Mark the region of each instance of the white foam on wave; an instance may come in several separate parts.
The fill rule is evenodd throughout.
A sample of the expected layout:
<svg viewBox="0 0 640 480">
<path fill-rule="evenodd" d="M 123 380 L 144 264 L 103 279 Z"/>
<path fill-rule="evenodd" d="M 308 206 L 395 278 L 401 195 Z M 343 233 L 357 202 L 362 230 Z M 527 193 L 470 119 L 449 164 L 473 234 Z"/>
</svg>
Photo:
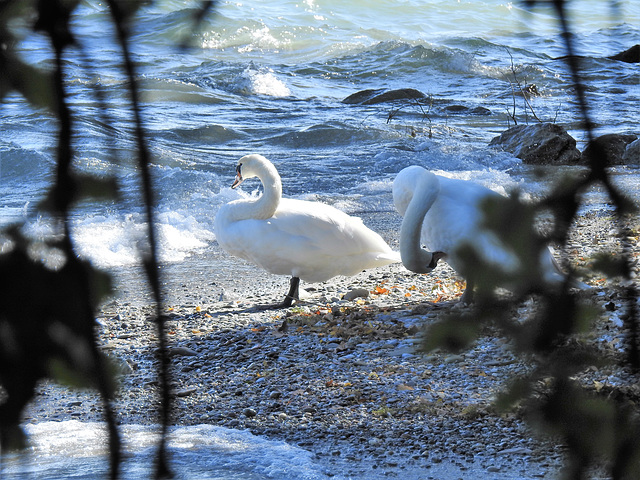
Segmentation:
<svg viewBox="0 0 640 480">
<path fill-rule="evenodd" d="M 262 26 L 262 27 L 255 29 L 250 32 L 251 36 L 251 43 L 238 49 L 238 53 L 244 53 L 252 51 L 255 49 L 276 49 L 281 46 L 281 42 L 275 38 L 268 26 Z"/>
<path fill-rule="evenodd" d="M 469 181 L 482 185 L 496 192 L 506 196 L 512 191 L 524 187 L 523 181 L 517 181 L 508 173 L 493 169 L 485 169 L 483 170 L 471 170 L 454 172 L 439 170 L 433 170 L 434 174 L 445 177 Z"/>
<path fill-rule="evenodd" d="M 30 202 L 26 202 L 23 207 L 0 206 L 0 225 L 8 225 L 25 219 L 27 215 L 27 210 Z"/>
<path fill-rule="evenodd" d="M 254 435 L 247 431 L 234 430 L 211 425 L 172 427 L 167 440 L 171 463 L 177 478 L 206 479 L 224 479 L 239 478 L 260 480 L 265 479 L 317 480 L 329 478 L 312 459 L 312 453 L 281 441 L 271 441 Z M 3 478 L 12 479 L 22 478 L 27 472 L 35 478 L 61 479 L 70 477 L 77 478 L 106 478 L 107 468 L 107 433 L 104 423 L 70 421 L 33 423 L 24 426 L 32 446 L 25 452 L 6 455 L 3 461 L 1 473 Z M 159 428 L 155 426 L 123 425 L 119 428 L 123 441 L 123 450 L 126 454 L 122 478 L 144 478 L 143 473 L 150 474 L 157 445 Z"/>
<path fill-rule="evenodd" d="M 252 95 L 263 95 L 273 97 L 286 97 L 291 95 L 291 92 L 287 85 L 274 74 L 273 70 L 265 68 L 258 70 L 248 66 L 236 80 L 236 90 L 242 93 Z"/>
<path fill-rule="evenodd" d="M 88 216 L 74 221 L 73 236 L 81 256 L 90 259 L 96 266 L 104 268 L 134 265 L 140 262 L 140 250 L 146 243 L 147 227 L 146 218 L 142 214 L 130 213 L 122 217 L 118 215 L 100 216 Z M 202 252 L 215 237 L 207 225 L 200 222 L 192 215 L 175 211 L 167 211 L 156 214 L 156 229 L 158 240 L 160 261 L 164 263 L 178 262 L 194 254 Z"/>
</svg>

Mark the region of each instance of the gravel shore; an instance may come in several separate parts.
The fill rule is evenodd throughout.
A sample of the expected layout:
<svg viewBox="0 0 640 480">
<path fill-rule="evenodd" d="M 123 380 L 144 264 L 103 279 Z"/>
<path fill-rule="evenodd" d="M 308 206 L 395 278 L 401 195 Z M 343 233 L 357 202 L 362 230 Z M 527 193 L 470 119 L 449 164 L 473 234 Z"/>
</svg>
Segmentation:
<svg viewBox="0 0 640 480">
<path fill-rule="evenodd" d="M 415 275 L 398 265 L 367 271 L 350 278 L 335 278 L 322 284 L 302 285 L 307 292 L 302 304 L 282 311 L 257 311 L 251 306 L 282 299 L 289 281 L 213 251 L 206 266 L 199 259 L 197 268 L 187 262 L 164 268 L 172 375 L 174 406 L 172 421 L 178 425 L 211 424 L 248 431 L 267 438 L 284 440 L 313 452 L 329 475 L 358 479 L 378 478 L 433 479 L 479 478 L 500 479 L 557 478 L 562 461 L 562 445 L 538 435 L 516 414 L 497 414 L 492 403 L 511 377 L 529 371 L 530 365 L 512 352 L 507 342 L 488 326 L 472 349 L 459 354 L 437 351 L 424 354 L 416 351 L 424 327 L 451 309 L 466 308 L 456 301 L 464 285 L 445 263 L 430 275 Z M 102 349 L 122 367 L 121 388 L 115 403 L 120 423 L 156 424 L 157 380 L 153 366 L 156 337 L 146 293 L 139 288 L 135 272 L 121 272 L 118 297 L 105 304 L 98 316 Z M 101 421 L 100 403 L 93 392 L 70 392 L 47 382 L 26 414 L 29 421 L 76 419 Z M 594 277 L 583 279 L 595 288 L 581 294 L 601 310 L 593 342 L 615 356 L 621 339 L 617 282 Z M 579 218 L 566 253 L 573 266 L 583 266 L 594 253 L 617 247 L 612 223 L 606 213 L 591 213 Z M 614 365 L 604 368 L 590 367 L 578 380 L 610 385 L 631 383 L 630 374 Z M 397 248 L 397 215 L 383 219 L 362 218 Z M 637 237 L 633 257 L 638 260 Z"/>
</svg>

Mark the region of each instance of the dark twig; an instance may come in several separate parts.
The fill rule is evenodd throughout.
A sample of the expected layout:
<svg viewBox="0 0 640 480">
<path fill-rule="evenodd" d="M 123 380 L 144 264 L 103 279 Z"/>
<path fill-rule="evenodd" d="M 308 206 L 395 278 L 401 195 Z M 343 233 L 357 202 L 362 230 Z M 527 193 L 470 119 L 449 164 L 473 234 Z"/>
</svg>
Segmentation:
<svg viewBox="0 0 640 480">
<path fill-rule="evenodd" d="M 509 49 L 507 49 L 507 53 L 509 54 L 511 63 L 511 70 L 513 77 L 515 83 L 519 91 L 522 96 L 525 103 L 524 111 L 526 116 L 529 109 L 535 120 L 541 123 L 543 122 L 537 115 L 528 97 L 529 97 L 530 93 L 526 92 L 522 86 L 518 78 L 516 69 L 514 64 L 513 57 Z M 516 115 L 516 109 L 515 90 L 510 78 L 506 77 L 511 86 L 513 98 L 513 115 L 511 116 L 517 126 Z"/>
<path fill-rule="evenodd" d="M 82 323 L 84 338 L 88 339 L 95 366 L 96 381 L 102 398 L 109 438 L 110 472 L 112 480 L 118 479 L 121 459 L 121 443 L 111 403 L 112 394 L 103 360 L 99 352 L 93 329 L 94 318 L 91 292 L 89 288 L 90 283 L 86 269 L 75 253 L 71 238 L 69 209 L 75 198 L 76 190 L 71 171 L 72 157 L 72 116 L 68 105 L 65 87 L 64 62 L 64 50 L 74 42 L 68 29 L 69 11 L 56 0 L 41 0 L 38 5 L 39 19 L 34 28 L 44 30 L 50 36 L 54 50 L 55 66 L 53 77 L 55 90 L 56 110 L 60 126 L 58 137 L 56 181 L 52 200 L 55 214 L 62 220 L 64 233 L 61 245 L 67 260 L 66 267 L 78 281 L 81 291 L 77 292 L 77 299 L 84 304 Z"/>
<path fill-rule="evenodd" d="M 148 229 L 147 233 L 149 251 L 143 253 L 143 261 L 153 294 L 156 306 L 156 322 L 158 330 L 159 344 L 158 352 L 160 364 L 161 405 L 160 410 L 161 434 L 156 461 L 155 479 L 172 478 L 168 463 L 166 447 L 167 435 L 170 418 L 171 404 L 171 398 L 169 392 L 169 362 L 164 315 L 162 313 L 162 303 L 158 265 L 157 244 L 155 228 L 155 218 L 153 209 L 155 201 L 149 168 L 150 161 L 142 123 L 140 102 L 134 66 L 129 48 L 127 25 L 127 19 L 118 2 L 114 0 L 107 0 L 117 30 L 118 40 L 123 51 L 124 67 L 129 81 L 131 100 L 135 124 L 135 135 L 138 148 L 138 159 L 143 187 Z"/>
</svg>

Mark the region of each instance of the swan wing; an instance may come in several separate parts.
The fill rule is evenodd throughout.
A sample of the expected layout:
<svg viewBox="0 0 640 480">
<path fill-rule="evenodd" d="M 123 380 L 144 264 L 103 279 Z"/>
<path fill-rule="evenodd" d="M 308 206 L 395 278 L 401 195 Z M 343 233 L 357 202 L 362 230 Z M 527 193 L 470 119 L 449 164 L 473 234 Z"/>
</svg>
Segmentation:
<svg viewBox="0 0 640 480">
<path fill-rule="evenodd" d="M 340 250 L 343 255 L 359 254 L 364 252 L 391 253 L 391 249 L 381 236 L 364 225 L 360 218 L 349 215 L 338 209 L 327 204 L 290 199 L 283 199 L 279 209 L 274 216 L 274 220 L 279 222 L 280 228 L 293 235 L 304 232 L 307 237 L 313 237 L 312 243 L 329 252 Z"/>
<path fill-rule="evenodd" d="M 451 253 L 462 241 L 473 241 L 479 232 L 482 219 L 481 203 L 487 196 L 499 195 L 489 189 L 471 182 L 442 177 L 438 177 L 440 182 L 440 189 L 437 199 L 425 216 L 423 223 L 421 239 L 428 250 Z"/>
<path fill-rule="evenodd" d="M 337 275 L 352 275 L 364 269 L 399 261 L 399 257 L 378 234 L 367 228 L 359 218 L 350 216 L 326 204 L 289 199 L 284 199 L 271 219 L 252 219 L 230 222 L 217 222 L 217 227 L 221 230 L 216 232 L 218 242 L 228 253 L 248 260 L 275 274 L 296 276 L 308 282 L 323 281 Z"/>
<path fill-rule="evenodd" d="M 513 255 L 504 248 L 494 233 L 482 228 L 483 213 L 481 207 L 482 203 L 485 199 L 499 194 L 481 185 L 468 181 L 439 177 L 441 186 L 439 196 L 425 216 L 422 229 L 421 239 L 428 250 L 445 252 L 449 253 L 448 262 L 457 270 L 456 251 L 461 245 L 468 244 L 472 246 L 490 262 L 505 265 L 514 261 Z"/>
</svg>

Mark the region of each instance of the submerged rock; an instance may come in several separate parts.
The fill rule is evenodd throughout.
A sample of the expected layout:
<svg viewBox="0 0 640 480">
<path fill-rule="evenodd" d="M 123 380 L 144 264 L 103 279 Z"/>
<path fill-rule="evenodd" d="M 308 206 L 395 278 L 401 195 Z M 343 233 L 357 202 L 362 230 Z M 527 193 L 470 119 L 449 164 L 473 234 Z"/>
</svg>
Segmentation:
<svg viewBox="0 0 640 480">
<path fill-rule="evenodd" d="M 627 63 L 640 63 L 640 44 L 636 44 L 628 49 L 613 55 L 605 57 L 611 60 L 621 61 Z M 555 57 L 552 59 L 557 60 L 571 58 L 586 58 L 581 55 L 574 55 L 572 56 L 566 55 L 558 57 Z"/>
<path fill-rule="evenodd" d="M 369 89 L 357 92 L 345 98 L 341 103 L 350 104 L 371 105 L 399 100 L 414 99 L 421 99 L 426 98 L 426 95 L 418 90 L 411 88 L 404 88 L 400 89 L 389 90 L 383 89 Z"/>
<path fill-rule="evenodd" d="M 459 105 L 455 104 L 456 105 L 451 105 L 444 107 L 444 111 L 451 114 L 457 114 L 480 115 L 490 115 L 491 111 L 487 108 L 478 106 L 478 107 L 471 108 L 463 105 Z"/>
<path fill-rule="evenodd" d="M 628 63 L 640 63 L 640 44 L 636 44 L 628 49 L 615 55 L 607 57 L 608 58 L 614 60 L 622 61 Z"/>
<path fill-rule="evenodd" d="M 579 164 L 582 156 L 580 151 L 576 147 L 576 140 L 568 134 L 564 128 L 556 124 L 547 123 L 530 125 L 518 125 L 507 130 L 490 141 L 489 146 L 497 146 L 523 160 L 524 163 L 538 165 L 574 165 Z"/>
</svg>

